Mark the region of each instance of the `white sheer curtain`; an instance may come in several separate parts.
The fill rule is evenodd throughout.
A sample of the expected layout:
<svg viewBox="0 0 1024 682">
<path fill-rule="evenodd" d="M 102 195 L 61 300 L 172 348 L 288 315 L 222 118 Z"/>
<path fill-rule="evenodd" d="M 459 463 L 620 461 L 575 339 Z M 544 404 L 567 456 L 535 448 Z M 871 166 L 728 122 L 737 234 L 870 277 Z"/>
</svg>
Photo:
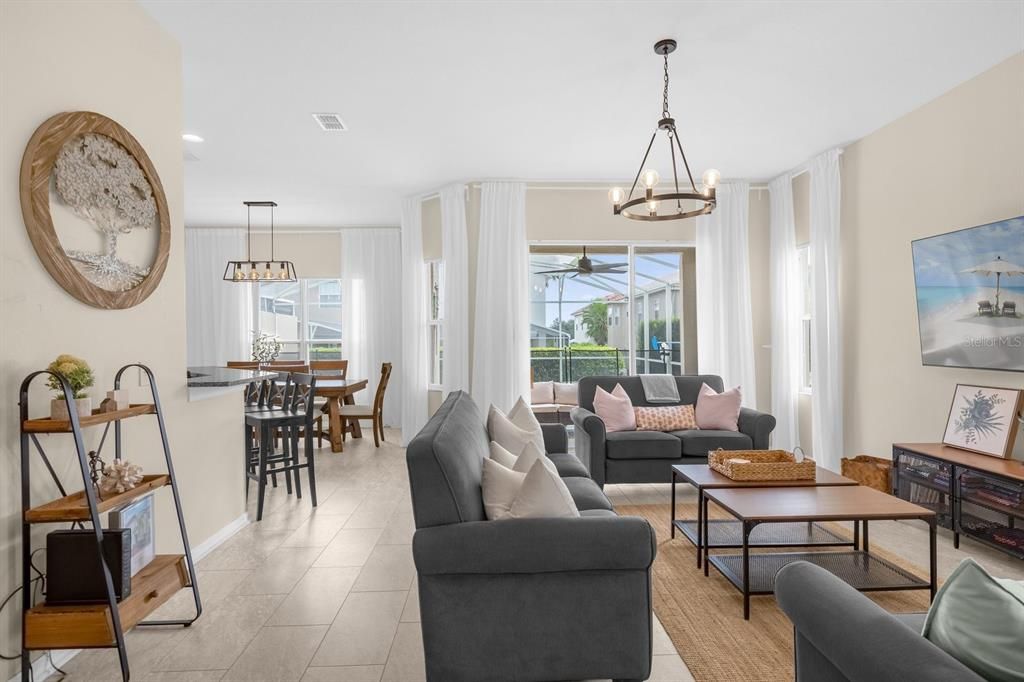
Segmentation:
<svg viewBox="0 0 1024 682">
<path fill-rule="evenodd" d="M 810 242 L 812 270 L 812 330 L 811 334 L 812 410 L 812 453 L 818 464 L 839 472 L 843 449 L 842 353 L 840 333 L 839 271 L 841 258 L 840 249 L 840 185 L 839 150 L 833 149 L 814 158 L 809 162 L 810 182 Z"/>
<path fill-rule="evenodd" d="M 503 410 L 510 409 L 518 397 L 528 394 L 529 381 L 528 252 L 525 221 L 525 184 L 518 182 L 483 182 L 481 191 L 480 235 L 478 249 L 472 384 L 472 397 L 484 411 L 492 404 Z"/>
<path fill-rule="evenodd" d="M 187 357 L 188 366 L 224 366 L 228 360 L 248 360 L 251 354 L 252 312 L 252 285 L 222 281 L 227 261 L 243 258 L 246 252 L 245 229 L 185 229 Z"/>
<path fill-rule="evenodd" d="M 402 381 L 399 371 L 402 362 L 402 265 L 396 254 L 401 253 L 401 232 L 393 228 L 374 229 L 341 229 L 342 355 L 348 361 L 348 377 L 368 380 L 367 392 L 361 402 L 370 403 L 376 391 L 382 363 L 393 362 L 393 373 L 386 392 L 383 415 L 386 426 L 401 426 Z"/>
<path fill-rule="evenodd" d="M 468 265 L 466 214 L 466 186 L 461 184 L 446 186 L 440 190 L 442 233 L 442 258 L 444 266 L 442 328 L 444 360 L 443 373 L 443 384 L 445 391 L 470 390 L 469 355 Z"/>
<path fill-rule="evenodd" d="M 402 362 L 397 368 L 400 379 L 402 438 L 405 445 L 420 431 L 427 421 L 427 400 L 429 380 L 428 363 L 427 322 L 425 284 L 425 268 L 422 243 L 422 204 L 420 196 L 403 200 L 401 232 L 402 278 L 402 322 L 401 326 Z"/>
<path fill-rule="evenodd" d="M 798 405 L 798 393 L 800 386 L 800 339 L 801 329 L 799 291 L 792 183 L 792 175 L 787 173 L 769 182 L 771 220 L 770 227 L 771 364 L 771 412 L 778 422 L 771 438 L 775 447 L 791 450 L 799 444 Z"/>
<path fill-rule="evenodd" d="M 697 217 L 696 266 L 698 348 L 698 368 L 700 372 L 721 375 L 726 387 L 742 386 L 743 404 L 754 408 L 757 394 L 753 342 L 748 241 L 749 184 L 744 181 L 721 184 L 717 190 L 717 206 L 714 213 Z"/>
</svg>

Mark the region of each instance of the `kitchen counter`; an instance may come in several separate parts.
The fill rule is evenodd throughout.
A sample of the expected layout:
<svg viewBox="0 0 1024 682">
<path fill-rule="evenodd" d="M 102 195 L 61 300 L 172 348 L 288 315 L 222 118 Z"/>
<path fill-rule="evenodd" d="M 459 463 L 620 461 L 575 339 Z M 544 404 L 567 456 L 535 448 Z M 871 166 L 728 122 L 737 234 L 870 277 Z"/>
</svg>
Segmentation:
<svg viewBox="0 0 1024 682">
<path fill-rule="evenodd" d="M 278 373 L 274 372 L 207 366 L 209 367 L 191 367 L 187 369 L 187 384 L 190 401 L 201 400 L 228 392 L 236 392 L 238 388 L 246 385 L 253 381 L 257 381 L 276 377 Z"/>
</svg>

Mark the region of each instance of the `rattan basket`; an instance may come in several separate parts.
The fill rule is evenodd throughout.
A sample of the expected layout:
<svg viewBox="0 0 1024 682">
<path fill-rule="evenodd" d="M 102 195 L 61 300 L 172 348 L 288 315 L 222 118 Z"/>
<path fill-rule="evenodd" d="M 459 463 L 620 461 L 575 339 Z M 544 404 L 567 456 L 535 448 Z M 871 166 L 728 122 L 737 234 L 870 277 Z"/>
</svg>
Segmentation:
<svg viewBox="0 0 1024 682">
<path fill-rule="evenodd" d="M 741 481 L 766 481 L 813 480 L 816 476 L 816 463 L 807 457 L 798 463 L 793 453 L 783 450 L 735 450 L 727 451 L 719 449 L 708 453 L 708 463 L 711 468 L 734 480 Z M 746 463 L 729 462 L 734 459 L 750 460 Z"/>
<path fill-rule="evenodd" d="M 892 464 L 891 460 L 865 455 L 859 455 L 852 458 L 842 458 L 841 463 L 841 474 L 846 477 L 852 479 L 865 486 L 870 487 L 885 493 L 892 494 L 891 481 L 891 472 Z"/>
</svg>

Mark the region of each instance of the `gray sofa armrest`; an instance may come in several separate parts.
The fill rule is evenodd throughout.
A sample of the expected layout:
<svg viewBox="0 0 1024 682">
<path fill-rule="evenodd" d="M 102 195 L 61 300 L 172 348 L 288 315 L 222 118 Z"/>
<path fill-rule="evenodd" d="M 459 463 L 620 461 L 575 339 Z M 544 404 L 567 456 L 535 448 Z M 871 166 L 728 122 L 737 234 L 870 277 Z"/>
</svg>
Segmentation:
<svg viewBox="0 0 1024 682">
<path fill-rule="evenodd" d="M 740 411 L 738 422 L 738 430 L 751 438 L 753 442 L 753 449 L 768 449 L 770 436 L 776 425 L 776 419 L 772 415 L 749 408 L 743 407 Z"/>
<path fill-rule="evenodd" d="M 830 572 L 807 562 L 795 562 L 782 568 L 776 577 L 775 596 L 781 608 L 794 624 L 796 641 L 796 678 L 798 682 L 845 680 L 852 682 L 906 682 L 910 680 L 954 682 L 982 682 L 980 677 Z"/>
<path fill-rule="evenodd" d="M 652 564 L 656 553 L 656 538 L 648 522 L 640 517 L 608 517 L 532 519 L 512 519 L 454 524 L 416 530 L 413 540 L 413 555 L 419 576 L 461 574 L 530 574 L 583 571 L 647 571 Z"/>
<path fill-rule="evenodd" d="M 591 477 L 597 484 L 603 488 L 605 481 L 606 431 L 604 423 L 596 414 L 582 407 L 576 407 L 569 413 L 574 425 L 575 454 L 588 469 Z"/>
<path fill-rule="evenodd" d="M 547 453 L 564 453 L 568 452 L 568 439 L 567 430 L 563 424 L 559 423 L 556 424 L 542 423 L 541 427 L 544 439 L 545 449 Z"/>
</svg>

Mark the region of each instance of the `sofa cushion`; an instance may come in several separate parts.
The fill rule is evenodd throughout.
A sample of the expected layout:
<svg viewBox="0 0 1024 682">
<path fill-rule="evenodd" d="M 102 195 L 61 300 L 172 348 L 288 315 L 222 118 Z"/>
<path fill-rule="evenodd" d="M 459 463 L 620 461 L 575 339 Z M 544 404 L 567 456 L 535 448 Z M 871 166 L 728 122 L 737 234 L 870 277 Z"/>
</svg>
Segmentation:
<svg viewBox="0 0 1024 682">
<path fill-rule="evenodd" d="M 491 440 L 496 442 L 509 451 L 513 453 L 521 452 L 528 442 L 535 442 L 543 451 L 543 432 L 531 412 L 529 421 L 522 412 L 506 415 L 491 404 L 488 415 L 487 424 L 487 431 Z M 514 417 L 518 417 L 518 423 Z"/>
<path fill-rule="evenodd" d="M 553 414 L 558 412 L 560 406 L 553 403 L 535 403 L 530 406 L 532 411 L 535 415 L 540 414 Z"/>
<path fill-rule="evenodd" d="M 539 404 L 551 403 L 555 402 L 554 395 L 554 390 L 553 386 L 554 382 L 548 381 L 534 382 L 531 388 L 530 399 L 531 403 L 535 406 Z"/>
<path fill-rule="evenodd" d="M 591 478 L 577 477 L 567 477 L 562 479 L 569 491 L 578 509 L 581 513 L 586 510 L 598 509 L 613 510 L 612 505 L 599 486 Z"/>
<path fill-rule="evenodd" d="M 523 484 L 526 474 L 511 470 L 494 459 L 488 458 L 483 461 L 482 482 L 482 496 L 486 515 L 489 520 L 501 519 L 509 515 L 512 506 Z"/>
<path fill-rule="evenodd" d="M 549 453 L 547 456 L 554 464 L 560 476 L 564 477 L 582 477 L 589 478 L 590 474 L 587 468 L 575 455 L 567 453 Z"/>
<path fill-rule="evenodd" d="M 561 405 L 577 406 L 577 385 L 574 383 L 567 383 L 553 382 L 554 402 Z"/>
<path fill-rule="evenodd" d="M 672 434 L 654 431 L 624 431 L 608 433 L 606 437 L 607 447 L 607 457 L 611 459 L 678 459 L 681 455 L 682 451 L 679 438 Z"/>
<path fill-rule="evenodd" d="M 715 450 L 719 448 L 726 450 L 737 450 L 752 449 L 753 445 L 752 440 L 749 435 L 736 431 L 713 430 L 698 429 L 694 430 L 676 431 L 669 434 L 682 442 L 682 453 L 685 455 L 706 457 L 709 450 Z"/>
</svg>

